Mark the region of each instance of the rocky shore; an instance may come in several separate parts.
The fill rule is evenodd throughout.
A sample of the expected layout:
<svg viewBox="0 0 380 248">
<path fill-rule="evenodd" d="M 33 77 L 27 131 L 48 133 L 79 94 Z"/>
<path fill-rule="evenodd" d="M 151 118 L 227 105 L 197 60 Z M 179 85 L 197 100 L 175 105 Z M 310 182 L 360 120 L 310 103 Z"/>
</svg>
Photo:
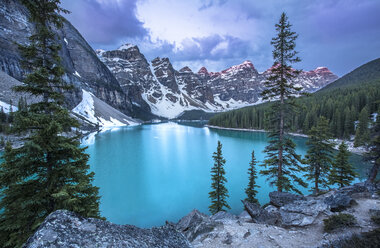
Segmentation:
<svg viewBox="0 0 380 248">
<path fill-rule="evenodd" d="M 262 207 L 243 200 L 245 211 L 236 216 L 227 212 L 220 212 L 211 216 L 202 213 L 197 210 L 191 212 L 176 223 L 168 223 L 164 226 L 150 229 L 143 229 L 128 225 L 116 225 L 103 220 L 83 218 L 73 213 L 63 210 L 56 211 L 50 215 L 24 246 L 28 248 L 57 247 L 208 247 L 307 247 L 339 247 L 339 241 L 349 238 L 353 235 L 371 231 L 379 227 L 370 219 L 374 216 L 380 217 L 380 201 L 378 193 L 380 185 L 366 185 L 361 183 L 339 189 L 335 189 L 318 196 L 302 196 L 289 193 L 270 192 L 270 203 Z M 341 228 L 329 233 L 324 232 L 323 220 L 338 213 L 347 213 L 353 215 L 356 219 L 355 226 Z"/>
</svg>

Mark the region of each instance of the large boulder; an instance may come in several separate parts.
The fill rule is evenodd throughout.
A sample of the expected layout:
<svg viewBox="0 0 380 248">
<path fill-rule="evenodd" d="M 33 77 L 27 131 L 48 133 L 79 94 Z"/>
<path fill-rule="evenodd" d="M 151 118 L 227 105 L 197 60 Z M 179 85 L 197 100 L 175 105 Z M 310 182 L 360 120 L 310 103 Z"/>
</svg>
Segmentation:
<svg viewBox="0 0 380 248">
<path fill-rule="evenodd" d="M 336 193 L 337 194 L 343 194 L 351 196 L 353 198 L 366 198 L 371 196 L 371 194 L 369 190 L 369 188 L 373 187 L 373 185 L 362 183 L 357 183 L 357 184 L 346 186 L 339 189 Z"/>
<path fill-rule="evenodd" d="M 281 207 L 287 204 L 293 203 L 295 201 L 301 200 L 305 200 L 305 197 L 300 195 L 290 193 L 286 192 L 281 192 L 275 191 L 269 193 L 270 201 L 271 205 L 273 205 L 277 207 Z"/>
<path fill-rule="evenodd" d="M 281 221 L 283 226 L 304 226 L 313 224 L 315 220 L 318 216 L 320 214 L 328 211 L 328 206 L 323 201 L 312 199 L 306 200 L 296 201 L 290 204 L 288 204 L 280 208 Z"/>
<path fill-rule="evenodd" d="M 171 248 L 184 247 L 191 247 L 191 245 L 185 237 L 173 227 L 169 225 L 148 229 L 144 229 L 129 225 L 118 225 L 102 220 L 90 218 L 84 218 L 74 213 L 64 210 L 58 210 L 48 216 L 33 236 L 29 238 L 24 247 L 29 248 L 78 247 L 134 247 L 138 248 L 163 247 Z"/>
<path fill-rule="evenodd" d="M 200 235 L 208 233 L 212 231 L 217 227 L 223 225 L 221 222 L 216 221 L 212 219 L 208 216 L 202 213 L 197 210 L 194 210 L 180 220 L 179 221 L 176 225 L 176 229 L 184 234 L 189 241 L 191 242 L 197 238 Z"/>
<path fill-rule="evenodd" d="M 247 212 L 251 217 L 254 222 L 264 224 L 276 225 L 280 225 L 281 223 L 281 217 L 279 212 L 277 208 L 271 205 L 264 209 L 262 208 L 257 204 L 249 202 L 245 200 L 243 201 L 244 207 Z"/>
<path fill-rule="evenodd" d="M 329 206 L 332 212 L 337 212 L 342 211 L 350 207 L 357 202 L 349 195 L 344 193 L 340 193 L 338 192 L 326 198 L 325 198 L 324 202 Z"/>
<path fill-rule="evenodd" d="M 251 217 L 251 218 L 255 220 L 261 214 L 263 210 L 260 206 L 259 204 L 253 203 L 250 202 L 246 200 L 242 200 L 242 202 L 244 206 L 244 208 Z"/>
</svg>

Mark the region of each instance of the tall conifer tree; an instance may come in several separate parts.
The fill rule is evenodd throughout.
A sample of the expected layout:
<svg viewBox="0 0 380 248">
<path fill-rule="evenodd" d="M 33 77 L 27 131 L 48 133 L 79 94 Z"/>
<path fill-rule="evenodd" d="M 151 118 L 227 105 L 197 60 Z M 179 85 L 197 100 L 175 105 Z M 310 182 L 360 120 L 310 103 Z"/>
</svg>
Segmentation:
<svg viewBox="0 0 380 248">
<path fill-rule="evenodd" d="M 212 182 L 211 186 L 213 190 L 209 193 L 209 197 L 211 200 L 211 204 L 209 207 L 210 213 L 214 214 L 220 211 L 225 210 L 225 208 L 230 209 L 230 207 L 227 202 L 228 195 L 228 191 L 224 184 L 228 181 L 225 177 L 225 171 L 224 166 L 226 161 L 223 157 L 222 152 L 222 145 L 220 141 L 218 141 L 217 151 L 213 153 L 214 165 L 211 170 Z"/>
<path fill-rule="evenodd" d="M 371 183 L 373 183 L 377 177 L 378 171 L 380 167 L 380 109 L 377 114 L 375 122 L 372 127 L 371 130 L 371 140 L 368 153 L 365 154 L 367 159 L 373 163 L 373 165 L 370 172 L 369 177 L 367 181 Z"/>
<path fill-rule="evenodd" d="M 329 131 L 329 124 L 327 119 L 321 116 L 316 126 L 312 127 L 309 133 L 309 138 L 307 144 L 309 147 L 306 157 L 306 162 L 308 165 L 306 168 L 307 174 L 305 175 L 307 179 L 313 181 L 314 185 L 312 188 L 315 194 L 319 194 L 319 188 L 328 186 L 328 174 L 331 168 L 332 160 L 333 148 L 333 144 L 328 140 L 332 137 Z"/>
<path fill-rule="evenodd" d="M 30 12 L 30 21 L 35 24 L 34 32 L 29 38 L 29 45 L 19 47 L 24 58 L 23 65 L 29 73 L 21 86 L 15 87 L 17 91 L 40 97 L 41 101 L 22 108 L 15 114 L 13 127 L 16 132 L 27 135 L 21 147 L 14 148 L 8 143 L 3 156 L 4 160 L 0 167 L 0 188 L 2 195 L 0 202 L 0 242 L 3 247 L 20 247 L 51 212 L 60 209 L 65 209 L 76 212 L 85 217 L 99 217 L 99 203 L 98 188 L 92 185 L 94 174 L 88 172 L 88 155 L 84 152 L 86 148 L 80 148 L 79 136 L 73 135 L 71 131 L 73 127 L 79 127 L 77 121 L 72 118 L 67 110 L 63 106 L 64 101 L 63 92 L 71 88 L 63 82 L 62 78 L 64 71 L 60 63 L 61 59 L 58 54 L 60 46 L 51 27 L 61 28 L 63 19 L 58 13 L 66 11 L 60 7 L 60 0 L 24 0 L 23 3 Z"/>
<path fill-rule="evenodd" d="M 356 147 L 368 144 L 370 142 L 369 133 L 368 122 L 369 124 L 369 116 L 368 109 L 369 108 L 365 107 L 361 110 L 359 117 L 359 121 L 357 129 L 355 135 L 355 140 L 354 144 Z"/>
<path fill-rule="evenodd" d="M 343 141 L 339 146 L 339 150 L 332 165 L 332 169 L 329 176 L 329 183 L 333 185 L 333 184 L 337 184 L 341 187 L 349 185 L 355 178 L 356 174 L 354 170 L 352 165 L 348 161 L 350 154 L 347 148 L 347 146 Z"/>
<path fill-rule="evenodd" d="M 248 174 L 249 176 L 249 180 L 247 188 L 246 187 L 245 192 L 247 196 L 246 200 L 252 203 L 259 203 L 256 197 L 258 191 L 255 189 L 259 187 L 256 183 L 257 175 L 256 168 L 256 159 L 254 153 L 254 149 L 251 154 L 251 160 L 249 164 Z"/>
<path fill-rule="evenodd" d="M 302 161 L 301 157 L 295 152 L 295 144 L 287 133 L 290 119 L 295 106 L 293 100 L 297 94 L 299 94 L 302 88 L 296 87 L 293 80 L 299 73 L 299 71 L 292 69 L 291 64 L 301 61 L 295 50 L 297 34 L 291 31 L 291 26 L 285 13 L 282 13 L 279 23 L 275 25 L 277 33 L 276 37 L 272 39 L 271 43 L 274 47 L 273 53 L 274 63 L 270 76 L 265 84 L 267 89 L 262 92 L 263 100 L 276 100 L 271 106 L 270 120 L 271 126 L 269 135 L 270 139 L 269 144 L 264 151 L 267 155 L 262 165 L 266 168 L 259 173 L 268 176 L 271 184 L 276 186 L 279 192 L 286 191 L 293 191 L 301 193 L 295 186 L 294 182 L 301 186 L 305 187 L 308 185 L 296 174 L 303 169 L 300 164 Z"/>
</svg>

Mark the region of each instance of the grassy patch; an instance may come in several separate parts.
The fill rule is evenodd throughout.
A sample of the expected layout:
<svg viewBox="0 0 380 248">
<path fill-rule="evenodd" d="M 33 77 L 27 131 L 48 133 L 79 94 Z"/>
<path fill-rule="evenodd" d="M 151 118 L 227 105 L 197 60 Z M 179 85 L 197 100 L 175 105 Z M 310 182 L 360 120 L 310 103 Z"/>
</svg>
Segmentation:
<svg viewBox="0 0 380 248">
<path fill-rule="evenodd" d="M 334 245 L 328 246 L 326 247 L 330 247 L 351 248 L 376 248 L 380 247 L 380 229 L 375 229 L 375 230 L 368 232 L 353 235 L 352 237 L 344 240 L 340 240 L 338 243 L 334 243 Z"/>
<path fill-rule="evenodd" d="M 340 213 L 340 214 L 333 215 L 328 218 L 323 220 L 324 222 L 324 231 L 327 232 L 331 232 L 336 229 L 341 228 L 353 226 L 356 224 L 356 219 L 353 215 L 349 214 Z"/>
</svg>

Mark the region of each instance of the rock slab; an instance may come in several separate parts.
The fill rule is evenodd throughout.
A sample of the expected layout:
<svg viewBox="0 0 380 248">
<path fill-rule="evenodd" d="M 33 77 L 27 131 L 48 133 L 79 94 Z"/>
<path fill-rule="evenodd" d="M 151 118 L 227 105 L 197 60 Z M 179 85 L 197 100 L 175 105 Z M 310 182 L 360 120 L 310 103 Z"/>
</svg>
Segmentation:
<svg viewBox="0 0 380 248">
<path fill-rule="evenodd" d="M 191 242 L 195 240 L 198 236 L 209 233 L 214 230 L 217 226 L 221 226 L 223 224 L 212 219 L 208 216 L 202 213 L 197 210 L 194 210 L 180 220 L 176 225 L 176 229 L 184 234 L 187 239 Z"/>
<path fill-rule="evenodd" d="M 90 218 L 84 218 L 74 213 L 64 210 L 58 210 L 49 215 L 33 236 L 29 238 L 24 247 L 29 248 L 50 248 L 61 247 L 74 248 L 81 247 L 117 247 L 140 248 L 145 248 L 158 247 L 163 248 L 192 247 L 188 240 L 171 225 L 148 229 L 144 229 L 129 225 L 118 225 L 102 220 Z"/>
<path fill-rule="evenodd" d="M 305 197 L 303 196 L 290 193 L 286 192 L 281 192 L 275 191 L 269 193 L 270 201 L 271 204 L 277 207 L 281 207 L 287 204 L 289 204 L 299 200 L 305 200 Z"/>
</svg>

